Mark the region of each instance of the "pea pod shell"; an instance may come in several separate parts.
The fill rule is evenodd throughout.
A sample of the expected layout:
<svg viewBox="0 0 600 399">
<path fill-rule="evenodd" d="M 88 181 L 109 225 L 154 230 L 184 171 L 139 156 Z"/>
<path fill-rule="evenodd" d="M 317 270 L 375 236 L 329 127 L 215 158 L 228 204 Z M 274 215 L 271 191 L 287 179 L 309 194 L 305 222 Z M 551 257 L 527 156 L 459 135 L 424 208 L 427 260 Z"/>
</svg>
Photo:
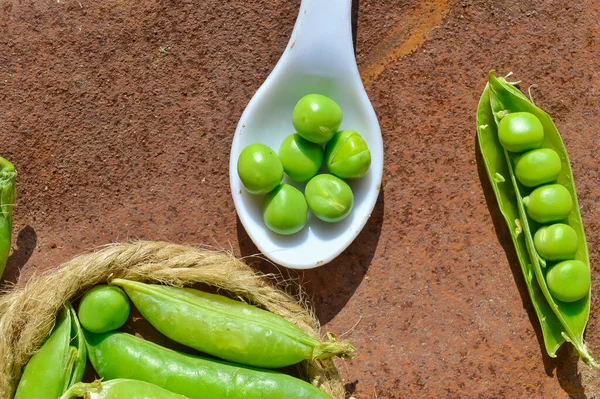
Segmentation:
<svg viewBox="0 0 600 399">
<path fill-rule="evenodd" d="M 83 337 L 72 308 L 69 304 L 59 313 L 55 327 L 50 335 L 38 352 L 33 355 L 26 366 L 16 391 L 15 399 L 56 399 L 72 384 L 81 380 L 85 369 L 86 353 Z M 73 336 L 76 344 L 82 346 L 71 346 Z"/>
<path fill-rule="evenodd" d="M 92 383 L 78 383 L 74 385 L 58 399 L 67 399 L 83 397 L 86 399 L 177 399 L 190 399 L 185 396 L 168 391 L 153 384 L 144 381 L 124 379 L 114 379 L 116 380 L 102 381 L 98 380 Z"/>
<path fill-rule="evenodd" d="M 549 115 L 533 104 L 517 89 L 502 78 L 498 79 L 491 72 L 489 76 L 490 98 L 490 103 L 496 123 L 504 112 L 529 112 L 535 115 L 541 122 L 544 128 L 544 139 L 541 148 L 550 148 L 557 152 L 561 159 L 561 172 L 555 182 L 562 185 L 569 191 L 573 201 L 573 209 L 567 220 L 567 224 L 574 228 L 580 238 L 575 259 L 582 261 L 589 267 L 589 258 L 583 225 L 579 209 L 574 181 L 568 156 L 560 135 Z M 555 300 L 550 293 L 547 286 L 542 268 L 545 264 L 534 247 L 532 231 L 538 227 L 536 223 L 528 219 L 523 204 L 523 198 L 526 191 L 517 181 L 513 169 L 514 159 L 505 151 L 505 156 L 516 198 L 526 244 L 536 278 L 547 302 L 562 326 L 561 334 L 565 340 L 571 342 L 585 362 L 595 367 L 600 367 L 595 361 L 583 341 L 583 336 L 589 316 L 591 291 L 585 297 L 578 301 L 569 303 L 565 303 Z"/>
<path fill-rule="evenodd" d="M 70 386 L 81 381 L 85 372 L 87 361 L 87 351 L 85 339 L 82 328 L 77 317 L 76 312 L 70 303 L 68 303 L 67 308 L 69 312 L 71 320 L 71 346 L 75 348 L 76 352 L 76 356 L 74 360 L 74 364 L 68 384 Z"/>
<path fill-rule="evenodd" d="M 510 181 L 510 173 L 506 160 L 504 151 L 498 139 L 497 129 L 490 105 L 490 92 L 489 85 L 486 85 L 478 105 L 477 118 L 477 130 L 479 147 L 489 180 L 497 200 L 499 208 L 509 229 L 510 233 L 526 284 L 527 289 L 540 324 L 546 350 L 549 356 L 556 357 L 556 351 L 566 341 L 562 335 L 563 328 L 560 322 L 550 307 L 536 279 L 529 253 L 528 253 L 524 236 L 514 188 Z"/>
<path fill-rule="evenodd" d="M 159 331 L 174 341 L 220 358 L 234 362 L 264 368 L 278 368 L 294 364 L 306 359 L 325 358 L 336 355 L 345 356 L 355 350 L 348 342 L 337 342 L 332 336 L 328 342 L 321 343 L 294 325 L 278 315 L 232 299 L 192 289 L 142 283 L 126 280 L 116 279 L 111 282 L 123 288 L 142 315 Z"/>
<path fill-rule="evenodd" d="M 12 241 L 12 212 L 16 197 L 16 192 L 15 183 L 17 175 L 14 165 L 4 158 L 0 157 L 0 277 L 1 277 L 7 262 L 11 247 Z"/>
<path fill-rule="evenodd" d="M 191 399 L 274 399 L 289 398 L 302 399 L 332 399 L 329 395 L 308 383 L 288 375 L 269 370 L 261 370 L 185 354 L 174 351 L 125 333 L 115 332 L 96 334 L 85 332 L 90 362 L 100 377 L 104 379 L 131 379 L 150 382 L 172 392 L 187 396 Z"/>
</svg>

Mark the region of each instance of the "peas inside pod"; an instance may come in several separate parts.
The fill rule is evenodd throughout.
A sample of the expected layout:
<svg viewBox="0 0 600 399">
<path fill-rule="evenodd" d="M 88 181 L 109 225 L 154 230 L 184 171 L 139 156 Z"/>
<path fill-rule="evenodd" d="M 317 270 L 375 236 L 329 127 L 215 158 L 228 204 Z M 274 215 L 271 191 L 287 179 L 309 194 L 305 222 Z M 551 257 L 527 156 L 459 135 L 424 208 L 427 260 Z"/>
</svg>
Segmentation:
<svg viewBox="0 0 600 399">
<path fill-rule="evenodd" d="M 520 183 L 528 187 L 535 187 L 546 183 L 550 183 L 556 180 L 562 169 L 560 157 L 554 150 L 546 148 L 540 148 L 525 153 L 517 160 L 515 167 L 515 174 Z"/>
<path fill-rule="evenodd" d="M 589 292 L 591 280 L 589 267 L 586 264 L 578 260 L 566 260 L 554 265 L 547 273 L 546 280 L 551 294 L 557 299 L 564 302 L 574 302 L 586 296 Z"/>
<path fill-rule="evenodd" d="M 511 234 L 533 306 L 540 322 L 546 350 L 551 357 L 556 357 L 557 350 L 565 342 L 571 342 L 583 360 L 592 366 L 600 368 L 591 355 L 583 340 L 583 335 L 590 313 L 590 276 L 589 257 L 582 220 L 577 202 L 574 180 L 567 153 L 559 133 L 549 115 L 535 105 L 512 83 L 503 78 L 497 78 L 491 70 L 488 82 L 479 103 L 477 117 L 478 140 L 491 185 L 498 200 L 498 205 L 509 227 Z"/>
<path fill-rule="evenodd" d="M 575 257 L 578 246 L 578 239 L 577 234 L 571 226 L 561 223 L 557 223 L 549 226 L 543 226 L 538 229 L 534 236 L 534 240 L 535 248 L 543 259 L 550 261 L 555 261 L 571 259 Z"/>
<path fill-rule="evenodd" d="M 523 203 L 527 210 L 529 217 L 539 223 L 547 223 L 559 221 L 567 218 L 573 208 L 573 200 L 568 190 L 563 186 L 559 184 L 552 184 L 539 187 L 532 191 L 528 197 L 523 198 Z"/>
<path fill-rule="evenodd" d="M 343 119 L 342 109 L 334 100 L 319 94 L 309 94 L 299 100 L 292 111 L 292 123 L 297 132 L 285 137 L 280 146 L 278 155 L 266 145 L 254 143 L 243 149 L 238 159 L 238 174 L 244 186 L 250 194 L 265 195 L 262 209 L 264 225 L 270 230 L 278 234 L 289 235 L 297 233 L 306 226 L 308 209 L 319 219 L 332 223 L 339 222 L 348 216 L 354 204 L 354 194 L 351 187 L 343 179 L 359 179 L 367 173 L 371 163 L 371 154 L 367 143 L 359 132 L 347 129 L 338 131 Z M 285 176 L 295 183 L 307 183 L 303 192 L 295 187 L 286 183 Z M 331 175 L 319 172 L 324 169 L 323 162 Z"/>
<path fill-rule="evenodd" d="M 506 150 L 519 153 L 524 151 L 537 148 L 542 144 L 544 137 L 544 133 L 543 126 L 538 118 L 533 114 L 526 112 L 510 113 L 502 118 L 498 127 L 498 137 L 501 144 Z"/>
</svg>

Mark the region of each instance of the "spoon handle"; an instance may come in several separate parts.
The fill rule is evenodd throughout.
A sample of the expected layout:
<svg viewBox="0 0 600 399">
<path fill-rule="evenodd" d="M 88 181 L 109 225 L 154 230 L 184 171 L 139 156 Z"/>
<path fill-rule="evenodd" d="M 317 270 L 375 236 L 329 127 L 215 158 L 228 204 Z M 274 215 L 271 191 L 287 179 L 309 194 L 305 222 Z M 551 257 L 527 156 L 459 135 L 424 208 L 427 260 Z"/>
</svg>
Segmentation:
<svg viewBox="0 0 600 399">
<path fill-rule="evenodd" d="M 323 74 L 337 76 L 341 73 L 358 72 L 356 64 L 352 39 L 351 12 L 352 0 L 302 0 L 299 14 L 289 42 L 282 58 L 291 67 L 297 70 L 310 70 Z"/>
</svg>

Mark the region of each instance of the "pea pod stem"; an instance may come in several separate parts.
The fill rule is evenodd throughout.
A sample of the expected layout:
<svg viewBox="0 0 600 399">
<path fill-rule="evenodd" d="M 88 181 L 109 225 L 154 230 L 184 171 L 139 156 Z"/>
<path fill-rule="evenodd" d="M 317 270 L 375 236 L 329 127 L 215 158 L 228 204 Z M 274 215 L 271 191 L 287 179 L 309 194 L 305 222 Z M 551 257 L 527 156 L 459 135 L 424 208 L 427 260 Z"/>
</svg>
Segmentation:
<svg viewBox="0 0 600 399">
<path fill-rule="evenodd" d="M 12 218 L 13 208 L 16 198 L 16 191 L 15 184 L 17 173 L 13 164 L 4 158 L 0 157 L 0 278 L 6 266 L 12 243 Z"/>
</svg>

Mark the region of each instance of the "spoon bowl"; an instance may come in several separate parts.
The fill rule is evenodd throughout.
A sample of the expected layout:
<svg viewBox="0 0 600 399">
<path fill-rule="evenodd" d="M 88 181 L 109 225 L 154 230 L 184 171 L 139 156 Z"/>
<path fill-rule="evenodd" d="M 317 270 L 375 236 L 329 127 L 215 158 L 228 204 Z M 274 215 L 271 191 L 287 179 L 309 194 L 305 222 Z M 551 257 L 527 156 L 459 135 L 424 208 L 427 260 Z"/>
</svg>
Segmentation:
<svg viewBox="0 0 600 399">
<path fill-rule="evenodd" d="M 271 74 L 255 94 L 244 111 L 238 124 L 232 145 L 230 159 L 230 184 L 237 213 L 244 228 L 258 249 L 273 262 L 289 268 L 306 269 L 326 264 L 348 247 L 364 227 L 375 205 L 381 184 L 383 164 L 383 144 L 378 120 L 366 94 L 356 64 L 352 42 L 351 15 L 351 0 L 303 0 L 298 18 L 287 48 Z M 354 194 L 354 206 L 347 218 L 337 223 L 328 223 L 320 220 L 309 212 L 307 224 L 301 231 L 293 235 L 286 236 L 273 233 L 264 225 L 262 215 L 263 196 L 255 196 L 245 190 L 237 173 L 237 160 L 241 151 L 249 144 L 260 143 L 267 145 L 277 152 L 283 140 L 295 131 L 292 122 L 292 110 L 301 97 L 312 93 L 325 95 L 338 103 L 343 111 L 343 119 L 339 130 L 348 129 L 358 131 L 366 141 L 371 152 L 371 166 L 364 177 L 354 180 L 346 180 Z M 292 182 L 285 176 L 284 182 L 292 185 L 304 192 L 305 183 Z M 328 173 L 324 165 L 321 172 Z"/>
</svg>

